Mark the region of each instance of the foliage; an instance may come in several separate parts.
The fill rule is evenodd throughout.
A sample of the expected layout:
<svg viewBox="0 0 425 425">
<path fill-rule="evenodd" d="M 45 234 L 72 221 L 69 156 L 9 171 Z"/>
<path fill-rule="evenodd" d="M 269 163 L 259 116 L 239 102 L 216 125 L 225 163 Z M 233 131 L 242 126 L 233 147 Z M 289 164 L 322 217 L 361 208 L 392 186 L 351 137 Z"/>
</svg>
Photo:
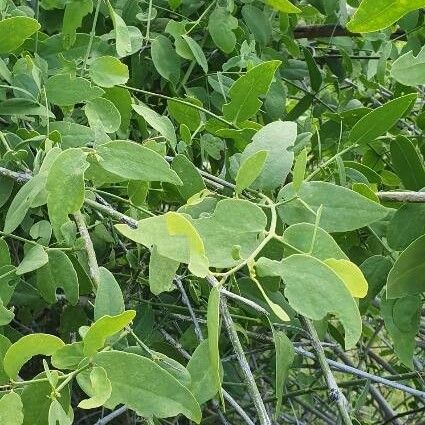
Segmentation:
<svg viewBox="0 0 425 425">
<path fill-rule="evenodd" d="M 424 0 L 122 0 L 4 0 L 0 4 L 0 424 L 17 425 L 165 423 L 303 423 L 384 424 L 418 423 L 423 412 L 424 317 L 423 312 L 425 233 L 424 97 L 425 65 Z"/>
</svg>

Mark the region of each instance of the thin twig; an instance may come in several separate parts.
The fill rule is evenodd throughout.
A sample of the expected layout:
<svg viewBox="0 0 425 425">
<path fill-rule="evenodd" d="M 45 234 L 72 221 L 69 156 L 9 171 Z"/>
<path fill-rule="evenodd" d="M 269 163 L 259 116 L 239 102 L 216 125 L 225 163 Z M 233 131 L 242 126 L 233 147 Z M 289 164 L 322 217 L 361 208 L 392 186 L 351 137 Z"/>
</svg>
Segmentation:
<svg viewBox="0 0 425 425">
<path fill-rule="evenodd" d="M 253 423 L 249 417 L 240 405 L 223 389 L 222 391 L 224 399 L 230 403 L 235 410 L 245 421 L 249 425 L 253 425 Z M 181 344 L 177 341 L 163 329 L 161 329 L 161 332 L 165 338 L 167 342 L 174 346 L 178 352 L 179 351 L 182 356 L 188 360 L 190 360 L 191 356 L 186 350 L 182 349 Z"/>
<path fill-rule="evenodd" d="M 418 390 L 388 379 L 377 376 L 361 370 L 330 359 L 326 359 L 326 362 L 332 367 L 340 371 L 348 373 L 386 386 L 391 387 L 406 393 L 413 395 L 422 399 L 425 399 L 425 392 Z M 303 356 L 311 359 L 315 359 L 316 357 L 314 354 L 307 351 L 300 347 L 294 347 L 295 352 Z"/>
<path fill-rule="evenodd" d="M 347 403 L 345 397 L 339 388 L 327 361 L 323 348 L 320 343 L 320 340 L 312 323 L 309 319 L 302 317 L 301 319 L 307 331 L 309 332 L 316 355 L 322 370 L 329 389 L 329 399 L 336 402 L 341 418 L 343 424 L 348 425 L 352 425 L 352 422 L 348 412 Z"/>
<path fill-rule="evenodd" d="M 182 283 L 179 277 L 175 276 L 174 281 L 180 292 L 182 296 L 182 299 L 184 303 L 187 307 L 190 315 L 191 316 L 194 327 L 195 333 L 199 341 L 200 341 L 204 340 L 202 330 L 199 324 L 199 322 L 194 312 L 188 296 Z"/>
<path fill-rule="evenodd" d="M 247 389 L 253 401 L 259 417 L 260 425 L 271 425 L 271 422 L 261 396 L 250 368 L 235 328 L 235 325 L 229 311 L 225 297 L 222 297 L 220 304 L 222 317 L 230 340 L 238 358 L 238 361 L 245 379 L 247 385 Z"/>
<path fill-rule="evenodd" d="M 86 205 L 105 213 L 123 223 L 134 229 L 138 227 L 138 222 L 134 219 L 121 213 L 113 208 L 109 206 L 103 205 L 97 202 L 87 198 L 84 201 Z"/>
<path fill-rule="evenodd" d="M 123 406 L 119 408 L 111 412 L 111 413 L 100 419 L 94 424 L 96 425 L 105 425 L 107 424 L 119 416 L 127 411 L 129 409 L 125 406 Z"/>
<path fill-rule="evenodd" d="M 23 172 L 18 172 L 7 169 L 3 167 L 0 167 L 0 175 L 11 178 L 12 179 L 19 183 L 24 183 L 31 179 L 31 174 Z"/>
<path fill-rule="evenodd" d="M 222 389 L 223 395 L 226 400 L 235 410 L 245 421 L 247 425 L 254 425 L 254 423 L 239 404 L 234 399 L 226 390 Z"/>
<path fill-rule="evenodd" d="M 394 192 L 388 191 L 390 192 L 377 192 L 378 198 L 382 201 L 404 202 L 415 203 L 425 203 L 425 192 L 402 192 L 392 191 Z"/>
</svg>

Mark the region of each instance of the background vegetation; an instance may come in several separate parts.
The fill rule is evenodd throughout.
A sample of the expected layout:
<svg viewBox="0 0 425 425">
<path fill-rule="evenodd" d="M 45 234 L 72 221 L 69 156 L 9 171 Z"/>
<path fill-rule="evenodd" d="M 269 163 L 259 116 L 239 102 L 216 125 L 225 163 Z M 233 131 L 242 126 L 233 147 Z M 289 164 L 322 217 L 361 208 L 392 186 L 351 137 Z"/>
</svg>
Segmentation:
<svg viewBox="0 0 425 425">
<path fill-rule="evenodd" d="M 224 0 L 36 0 L 30 3 L 7 0 L 0 1 L 0 421 L 1 425 L 149 424 L 422 424 L 425 399 L 423 375 L 425 324 L 422 305 L 425 286 L 425 179 L 423 152 L 425 60 L 424 0 Z"/>
</svg>

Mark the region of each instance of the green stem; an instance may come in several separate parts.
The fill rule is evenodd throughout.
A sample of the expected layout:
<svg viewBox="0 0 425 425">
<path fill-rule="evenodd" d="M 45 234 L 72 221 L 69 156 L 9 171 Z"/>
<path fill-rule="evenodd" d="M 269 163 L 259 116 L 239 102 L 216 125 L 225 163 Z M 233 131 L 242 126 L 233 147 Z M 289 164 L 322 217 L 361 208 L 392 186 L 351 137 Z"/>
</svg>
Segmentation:
<svg viewBox="0 0 425 425">
<path fill-rule="evenodd" d="M 131 202 L 131 201 L 114 194 L 102 190 L 96 189 L 90 189 L 94 192 L 111 198 L 116 200 L 127 204 L 134 208 L 139 210 L 147 214 L 152 217 L 156 215 L 147 209 L 144 208 L 136 205 Z"/>
<path fill-rule="evenodd" d="M 311 173 L 310 175 L 305 178 L 305 181 L 310 181 L 326 167 L 334 161 L 339 157 L 353 149 L 357 147 L 357 145 L 351 145 L 336 154 L 322 164 L 321 165 L 319 164 L 318 168 Z"/>
<path fill-rule="evenodd" d="M 147 23 L 145 39 L 146 44 L 147 44 L 150 38 L 151 16 L 152 18 L 152 5 L 153 1 L 151 0 L 149 0 L 148 11 Z"/>
<path fill-rule="evenodd" d="M 90 34 L 90 37 L 83 63 L 83 65 L 81 71 L 81 75 L 85 75 L 84 74 L 87 64 L 88 59 L 89 59 L 95 35 L 96 27 L 98 19 L 101 4 L 102 0 L 98 0 L 96 6 L 95 13 Z"/>
<path fill-rule="evenodd" d="M 202 107 L 183 100 L 178 98 L 175 98 L 165 95 L 136 88 L 125 85 L 120 85 L 118 86 L 134 92 L 153 96 L 168 100 L 171 100 L 178 103 L 191 107 L 205 113 L 206 114 L 211 116 L 229 126 L 229 127 L 238 128 L 235 124 L 216 114 Z"/>
<path fill-rule="evenodd" d="M 242 261 L 237 265 L 231 269 L 224 273 L 214 273 L 213 276 L 220 276 L 221 278 L 220 284 L 223 284 L 227 278 L 254 260 L 256 257 L 263 249 L 268 243 L 272 239 L 276 236 L 277 216 L 276 209 L 272 201 L 268 197 L 263 196 L 271 210 L 271 216 L 270 227 L 266 237 L 263 240 L 258 246 L 247 258 Z"/>
</svg>

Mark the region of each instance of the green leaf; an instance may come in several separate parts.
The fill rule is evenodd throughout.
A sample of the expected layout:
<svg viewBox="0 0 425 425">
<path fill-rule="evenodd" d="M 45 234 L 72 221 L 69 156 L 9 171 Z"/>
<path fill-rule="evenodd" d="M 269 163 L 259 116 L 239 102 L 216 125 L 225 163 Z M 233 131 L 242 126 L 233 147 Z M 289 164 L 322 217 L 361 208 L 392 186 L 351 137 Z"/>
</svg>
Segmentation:
<svg viewBox="0 0 425 425">
<path fill-rule="evenodd" d="M 10 254 L 9 247 L 5 239 L 1 238 L 0 239 L 0 267 L 11 264 L 11 258 Z"/>
<path fill-rule="evenodd" d="M 189 251 L 189 260 L 188 267 L 191 272 L 197 276 L 204 277 L 209 273 L 209 268 L 208 259 L 205 255 L 204 243 L 196 229 L 193 225 L 184 215 L 174 212 L 170 212 L 166 214 L 166 222 L 168 233 L 172 236 L 184 236 L 187 240 Z"/>
<path fill-rule="evenodd" d="M 68 257 L 63 251 L 57 250 L 48 250 L 48 264 L 45 265 L 37 270 L 37 285 L 40 292 L 44 299 L 50 303 L 56 303 L 56 294 L 57 288 L 62 288 L 67 299 L 71 305 L 77 305 L 79 298 L 79 286 L 77 274 L 70 259 Z"/>
<path fill-rule="evenodd" d="M 24 42 L 27 39 L 39 30 L 41 26 L 36 20 L 25 16 L 14 16 L 0 21 L 0 53 L 9 53 L 19 48 Z"/>
<path fill-rule="evenodd" d="M 287 13 L 301 13 L 302 11 L 288 0 L 265 0 L 266 4 L 276 10 L 280 12 Z"/>
<path fill-rule="evenodd" d="M 90 77 L 94 83 L 102 87 L 109 88 L 121 84 L 125 84 L 129 78 L 129 73 L 127 65 L 123 64 L 119 59 L 111 56 L 103 56 L 95 59 L 90 65 L 89 72 Z"/>
<path fill-rule="evenodd" d="M 12 308 L 12 310 L 7 309 L 4 305 L 4 303 L 0 298 L 0 326 L 4 326 L 9 324 L 13 319 L 15 316 L 15 315 Z"/>
<path fill-rule="evenodd" d="M 99 267 L 99 285 L 97 289 L 94 310 L 94 319 L 97 320 L 106 315 L 113 316 L 121 314 L 125 309 L 123 295 L 119 285 L 110 271 L 103 267 Z"/>
<path fill-rule="evenodd" d="M 187 216 L 199 234 L 204 244 L 205 252 L 211 267 L 225 268 L 234 266 L 240 260 L 235 260 L 232 254 L 235 246 L 239 246 L 241 258 L 246 258 L 258 245 L 258 235 L 265 230 L 267 220 L 263 211 L 257 206 L 245 200 L 226 199 L 218 202 L 214 212 L 209 216 L 192 219 Z M 170 235 L 166 221 L 167 213 L 165 215 L 139 220 L 137 230 L 123 224 L 118 224 L 114 226 L 126 237 L 149 248 L 156 245 L 159 254 L 163 256 L 188 265 L 190 261 L 188 239 Z"/>
<path fill-rule="evenodd" d="M 121 87 L 117 86 L 115 87 L 107 88 L 103 97 L 108 100 L 112 102 L 117 109 L 119 113 L 121 118 L 120 131 L 126 134 L 129 129 L 132 116 L 132 98 L 128 89 Z"/>
<path fill-rule="evenodd" d="M 303 96 L 293 108 L 286 114 L 285 119 L 288 121 L 295 121 L 308 110 L 311 106 L 314 99 L 313 95 L 309 93 L 307 93 L 307 94 Z"/>
<path fill-rule="evenodd" d="M 114 10 L 110 2 L 107 0 L 107 3 L 110 16 L 113 23 L 115 39 L 116 46 L 115 44 L 116 51 L 119 57 L 124 57 L 130 54 L 132 50 L 130 35 L 129 29 L 124 21 Z"/>
<path fill-rule="evenodd" d="M 64 224 L 69 223 L 69 214 L 79 211 L 83 204 L 84 200 L 84 173 L 88 166 L 86 159 L 86 154 L 80 149 L 73 148 L 65 151 L 58 155 L 52 165 L 48 174 L 46 188 L 48 193 L 47 202 L 49 216 L 55 236 L 59 240 L 63 239 L 61 228 Z"/>
<path fill-rule="evenodd" d="M 55 399 L 51 401 L 51 404 L 49 409 L 48 418 L 48 425 L 72 425 L 72 420 L 65 411 L 61 404 Z"/>
<path fill-rule="evenodd" d="M 179 153 L 173 160 L 170 167 L 174 170 L 181 180 L 183 184 L 177 187 L 178 191 L 185 201 L 186 201 L 194 195 L 200 192 L 206 188 L 205 184 L 199 172 L 190 160 L 185 156 Z"/>
<path fill-rule="evenodd" d="M 12 233 L 22 222 L 31 206 L 36 198 L 43 190 L 45 186 L 46 179 L 45 175 L 38 174 L 33 177 L 21 187 L 13 199 L 7 212 L 5 221 L 4 230 L 7 233 Z"/>
<path fill-rule="evenodd" d="M 259 235 L 264 231 L 266 224 L 266 217 L 263 211 L 256 205 L 247 201 L 231 199 L 226 199 L 218 202 L 214 211 L 211 215 L 191 220 L 194 226 L 200 235 L 204 243 L 206 255 L 209 261 L 211 267 L 216 267 L 221 268 L 232 267 L 241 260 L 235 260 L 233 253 L 236 246 L 238 248 L 241 258 L 247 258 L 259 244 Z"/>
<path fill-rule="evenodd" d="M 223 373 L 221 366 L 219 366 L 219 381 L 217 381 L 215 374 L 215 367 L 214 369 L 210 358 L 209 343 L 207 339 L 200 343 L 193 353 L 187 365 L 187 370 L 189 371 L 191 378 L 190 390 L 200 405 L 214 398 L 220 388 L 221 376 Z"/>
<path fill-rule="evenodd" d="M 220 365 L 221 367 L 219 348 L 220 326 L 220 286 L 216 286 L 211 289 L 208 300 L 207 313 L 208 346 L 209 352 L 210 366 L 212 371 L 214 386 L 219 392 L 223 403 L 223 397 L 221 387 L 222 378 L 220 372 Z"/>
<path fill-rule="evenodd" d="M 382 180 L 380 175 L 373 170 L 367 166 L 359 162 L 353 161 L 343 161 L 344 166 L 347 170 L 347 168 L 355 170 L 362 174 L 365 178 L 366 177 L 369 183 L 375 183 L 380 184 Z M 356 183 L 359 184 L 363 184 L 361 183 Z"/>
<path fill-rule="evenodd" d="M 247 4 L 242 7 L 242 16 L 248 28 L 253 35 L 257 43 L 262 47 L 266 46 L 271 36 L 272 32 L 272 28 L 269 17 L 265 14 L 263 10 L 254 6 Z"/>
<path fill-rule="evenodd" d="M 88 101 L 84 109 L 87 118 L 91 128 L 95 130 L 101 130 L 107 133 L 113 133 L 117 131 L 120 127 L 121 123 L 121 116 L 118 110 L 114 104 L 107 99 L 103 98 L 99 98 Z"/>
<path fill-rule="evenodd" d="M 405 203 L 392 216 L 387 228 L 387 233 L 386 238 L 389 246 L 395 250 L 402 251 L 416 239 L 425 234 L 425 204 L 419 204 Z M 403 232 L 399 230 L 403 228 Z"/>
<path fill-rule="evenodd" d="M 368 283 L 368 292 L 365 298 L 361 299 L 359 302 L 359 308 L 361 313 L 364 314 L 367 310 L 370 304 L 380 292 L 387 281 L 387 277 L 392 265 L 391 261 L 386 257 L 379 255 L 375 255 L 366 259 L 360 266 L 361 269 Z"/>
<path fill-rule="evenodd" d="M 21 395 L 24 411 L 24 421 L 23 425 L 44 425 L 48 424 L 48 417 L 51 404 L 52 385 L 47 381 L 31 382 L 25 386 Z M 71 407 L 70 404 L 70 394 L 69 387 L 67 384 L 60 392 L 58 399 L 59 402 L 65 411 L 69 411 Z M 45 372 L 35 377 L 37 379 L 46 379 Z M 58 376 L 56 371 L 51 372 L 56 376 Z"/>
<path fill-rule="evenodd" d="M 363 298 L 367 295 L 368 289 L 368 284 L 360 268 L 353 263 L 348 260 L 344 259 L 339 259 L 329 258 L 323 262 L 330 267 L 341 279 L 343 281 L 353 297 L 358 298 Z"/>
<path fill-rule="evenodd" d="M 54 118 L 54 115 L 46 107 L 35 101 L 29 99 L 21 98 L 10 98 L 12 99 L 3 100 L 0 104 L 0 115 L 31 115 L 40 116 Z"/>
<path fill-rule="evenodd" d="M 323 79 L 320 70 L 315 61 L 309 49 L 307 48 L 303 48 L 304 58 L 307 64 L 308 69 L 310 78 L 310 84 L 313 92 L 317 92 L 321 89 Z"/>
<path fill-rule="evenodd" d="M 93 4 L 92 0 L 73 0 L 66 3 L 63 19 L 62 34 L 62 39 L 64 48 L 68 49 L 73 46 L 76 40 L 76 30 L 81 27 L 83 19 L 86 15 L 91 13 L 93 9 Z"/>
<path fill-rule="evenodd" d="M 201 67 L 205 73 L 206 75 L 208 72 L 208 65 L 207 60 L 203 51 L 201 47 L 194 39 L 189 36 L 185 35 L 182 35 L 182 38 L 185 40 L 189 47 L 196 61 Z"/>
<path fill-rule="evenodd" d="M 77 380 L 81 388 L 91 397 L 88 399 L 82 400 L 78 405 L 79 408 L 86 409 L 91 409 L 95 408 L 100 407 L 109 399 L 112 393 L 112 386 L 110 380 L 109 380 L 105 370 L 102 367 L 96 366 L 90 371 L 90 381 L 89 385 L 85 385 L 81 383 L 79 379 L 80 375 L 77 375 Z"/>
<path fill-rule="evenodd" d="M 34 333 L 22 337 L 16 342 L 10 346 L 5 355 L 4 360 L 4 369 L 6 373 L 11 379 L 16 380 L 19 372 L 22 366 L 33 357 L 39 355 L 51 356 L 58 349 L 65 345 L 61 339 L 53 335 L 38 333 Z"/>
<path fill-rule="evenodd" d="M 183 184 L 176 173 L 171 169 L 166 160 L 162 158 L 159 154 L 148 148 L 134 142 L 119 140 L 121 141 L 112 141 L 98 146 L 96 152 L 101 158 L 99 165 L 104 169 L 109 172 L 128 180 L 157 181 L 167 182 L 178 185 Z"/>
<path fill-rule="evenodd" d="M 391 299 L 405 297 L 403 296 L 421 294 L 425 289 L 425 263 L 421 260 L 425 254 L 425 235 L 423 235 L 410 244 L 399 256 L 393 266 L 388 276 L 387 283 L 387 298 Z"/>
<path fill-rule="evenodd" d="M 174 148 L 177 143 L 174 127 L 171 121 L 168 117 L 159 115 L 159 114 L 150 108 L 143 104 L 139 104 L 137 105 L 133 104 L 132 107 L 136 113 L 143 117 L 149 125 L 160 133 L 165 139 L 169 141 L 171 146 Z"/>
<path fill-rule="evenodd" d="M 304 180 L 307 162 L 307 150 L 304 148 L 299 154 L 297 158 L 296 159 L 293 170 L 293 186 L 296 193 L 300 189 L 301 185 Z"/>
<path fill-rule="evenodd" d="M 262 286 L 258 280 L 254 278 L 251 279 L 256 283 L 256 284 L 262 296 L 272 311 L 281 321 L 286 322 L 291 320 L 287 313 L 286 312 L 281 306 L 270 299 Z"/>
<path fill-rule="evenodd" d="M 331 235 L 321 228 L 309 223 L 298 223 L 290 226 L 283 232 L 283 242 L 285 245 L 285 253 L 289 254 L 302 253 L 310 254 L 318 259 L 323 261 L 331 258 L 348 260 L 348 258 L 332 237 Z"/>
<path fill-rule="evenodd" d="M 201 115 L 199 110 L 194 107 L 190 106 L 191 104 L 199 106 L 202 106 L 202 103 L 196 99 L 191 97 L 183 99 L 174 98 L 167 101 L 168 106 L 168 110 L 172 118 L 180 124 L 184 124 L 193 132 L 197 131 L 198 128 L 201 124 Z M 178 100 L 182 100 L 187 103 L 178 102 Z"/>
<path fill-rule="evenodd" d="M 419 155 L 412 142 L 406 137 L 399 135 L 396 139 L 392 140 L 390 145 L 391 159 L 394 169 L 402 182 L 406 189 L 417 191 L 425 187 L 425 169 L 423 164 L 423 160 Z"/>
<path fill-rule="evenodd" d="M 255 181 L 262 171 L 264 167 L 266 160 L 268 156 L 268 151 L 262 150 L 254 153 L 245 159 L 243 160 L 236 176 L 236 191 L 239 195 L 244 190 L 251 186 L 251 184 Z"/>
<path fill-rule="evenodd" d="M 391 76 L 401 84 L 414 87 L 425 84 L 425 47 L 423 47 L 419 53 L 415 57 L 412 50 L 398 57 L 393 63 L 391 70 Z"/>
<path fill-rule="evenodd" d="M 26 253 L 22 261 L 19 265 L 16 270 L 16 274 L 19 276 L 33 271 L 38 269 L 48 263 L 49 259 L 44 247 L 38 244 L 36 244 L 29 249 Z"/>
<path fill-rule="evenodd" d="M 362 326 L 360 314 L 356 303 L 344 283 L 336 273 L 324 263 L 317 259 L 308 255 L 296 254 L 290 256 L 279 262 L 260 257 L 257 263 L 257 272 L 259 276 L 281 276 L 285 283 L 285 289 L 284 293 L 291 307 L 300 314 L 313 320 L 322 320 L 329 314 L 333 314 L 339 319 L 345 330 L 345 349 L 353 348 L 361 336 Z"/>
<path fill-rule="evenodd" d="M 83 343 L 84 342 L 80 341 L 69 344 L 63 346 L 53 353 L 51 359 L 52 364 L 55 368 L 62 369 L 77 369 L 79 364 L 85 357 L 83 351 Z"/>
<path fill-rule="evenodd" d="M 0 180 L 0 207 L 2 207 L 8 200 L 13 190 L 14 185 L 14 181 L 11 179 L 1 175 Z"/>
<path fill-rule="evenodd" d="M 264 151 L 268 152 L 263 169 L 251 186 L 254 189 L 271 191 L 282 185 L 290 171 L 292 166 L 294 155 L 289 148 L 293 146 L 297 136 L 297 127 L 295 123 L 284 121 L 277 121 L 268 124 L 259 130 L 254 136 L 251 143 L 247 145 L 241 156 L 241 162 L 245 161 L 248 157 L 259 151 Z"/>
<path fill-rule="evenodd" d="M 135 310 L 128 310 L 118 315 L 112 316 L 106 315 L 97 320 L 92 324 L 83 338 L 84 346 L 84 354 L 88 357 L 92 356 L 105 345 L 107 338 L 114 335 L 122 330 L 132 322 L 136 314 Z"/>
<path fill-rule="evenodd" d="M 413 359 L 414 351 L 416 347 L 416 336 L 419 330 L 420 324 L 421 308 L 422 304 L 420 295 L 408 296 L 402 298 L 387 300 L 381 299 L 381 313 L 385 323 L 385 326 L 394 344 L 394 351 L 404 365 L 414 370 Z"/>
<path fill-rule="evenodd" d="M 176 379 L 184 386 L 188 388 L 190 387 L 191 379 L 190 373 L 188 371 L 182 364 L 171 358 L 159 352 L 150 350 L 151 359 L 163 369 L 172 375 Z M 139 349 L 141 347 L 137 347 L 138 351 L 144 351 Z M 137 350 L 134 354 L 138 354 Z"/>
<path fill-rule="evenodd" d="M 6 352 L 11 345 L 11 344 L 10 340 L 6 337 L 2 335 L 0 337 L 0 381 L 1 385 L 9 383 L 9 378 L 6 374 L 4 370 L 3 359 L 4 361 L 4 356 Z"/>
<path fill-rule="evenodd" d="M 72 77 L 71 74 L 58 74 L 49 78 L 46 84 L 46 93 L 49 102 L 61 106 L 72 106 L 78 103 L 85 102 L 100 97 L 104 93 L 102 89 L 91 84 L 89 80 L 81 77 Z"/>
<path fill-rule="evenodd" d="M 344 232 L 354 230 L 368 225 L 385 217 L 391 210 L 355 192 L 340 186 L 325 182 L 313 181 L 315 182 L 303 182 L 298 193 L 300 200 L 294 198 L 295 194 L 292 182 L 286 186 L 278 193 L 278 201 L 289 200 L 293 199 L 292 201 L 278 207 L 278 211 L 281 218 L 286 224 L 292 224 L 304 222 L 315 223 L 316 219 L 315 214 L 321 205 L 323 207 L 319 225 L 325 230 L 329 232 Z M 309 205 L 308 209 L 305 204 Z"/>
<path fill-rule="evenodd" d="M 170 291 L 176 287 L 173 284 L 173 280 L 180 264 L 179 262 L 160 255 L 155 245 L 154 245 L 151 250 L 149 265 L 149 286 L 151 291 L 154 295 L 158 295 L 164 292 Z"/>
<path fill-rule="evenodd" d="M 151 55 L 153 63 L 156 69 L 161 76 L 175 85 L 179 82 L 180 78 L 181 60 L 175 51 L 171 42 L 168 38 L 162 35 L 158 35 L 151 43 Z"/>
<path fill-rule="evenodd" d="M 236 81 L 229 90 L 229 94 L 231 101 L 223 106 L 223 113 L 226 119 L 235 123 L 239 123 L 247 120 L 257 113 L 262 104 L 258 97 L 266 95 L 272 82 L 276 69 L 280 66 L 281 62 L 277 60 L 264 62 L 254 67 Z"/>
<path fill-rule="evenodd" d="M 276 417 L 280 413 L 285 382 L 288 378 L 289 370 L 295 358 L 295 352 L 291 341 L 284 332 L 278 331 L 273 331 L 273 336 L 276 353 L 276 377 L 275 382 L 276 390 Z"/>
<path fill-rule="evenodd" d="M 13 391 L 1 396 L 0 403 L 0 423 L 3 425 L 22 425 L 24 419 L 23 410 L 23 406 L 21 398 L 18 394 Z"/>
<path fill-rule="evenodd" d="M 403 96 L 390 101 L 379 107 L 373 110 L 358 121 L 351 130 L 349 137 L 349 141 L 354 144 L 363 145 L 373 141 L 378 137 L 384 134 L 391 129 L 404 114 L 409 110 L 416 100 L 417 94 L 416 93 Z"/>
<path fill-rule="evenodd" d="M 113 409 L 119 404 L 124 404 L 136 412 L 139 416 L 148 417 L 166 418 L 175 416 L 181 413 L 198 424 L 201 419 L 201 413 L 199 405 L 190 391 L 171 375 L 150 359 L 133 354 L 116 351 L 100 352 L 95 358 L 95 363 L 105 369 L 112 386 L 112 394 L 107 403 L 109 408 Z"/>
<path fill-rule="evenodd" d="M 406 1 L 394 0 L 363 0 L 352 18 L 347 25 L 347 27 L 350 31 L 363 33 L 368 32 L 372 32 L 387 28 L 408 13 L 425 6 L 425 0 L 410 0 Z"/>
<path fill-rule="evenodd" d="M 50 123 L 50 130 L 59 132 L 61 136 L 61 145 L 63 149 L 67 149 L 73 147 L 78 147 L 85 146 L 94 140 L 94 133 L 89 127 L 78 124 L 72 122 L 62 121 L 56 121 Z"/>
<path fill-rule="evenodd" d="M 216 46 L 223 52 L 229 54 L 235 49 L 236 43 L 236 37 L 233 31 L 238 28 L 238 20 L 224 7 L 218 7 L 210 14 L 208 28 L 209 33 Z"/>
</svg>

